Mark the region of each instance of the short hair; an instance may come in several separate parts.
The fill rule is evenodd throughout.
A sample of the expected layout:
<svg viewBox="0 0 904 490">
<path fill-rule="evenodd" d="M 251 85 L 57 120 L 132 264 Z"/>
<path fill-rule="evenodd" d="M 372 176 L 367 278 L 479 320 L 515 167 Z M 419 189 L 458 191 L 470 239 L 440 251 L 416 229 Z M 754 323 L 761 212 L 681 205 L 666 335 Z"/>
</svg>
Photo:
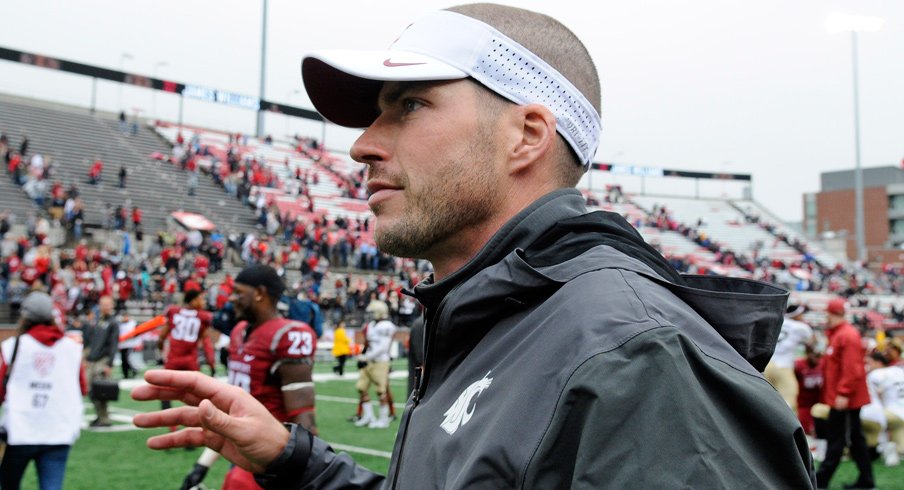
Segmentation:
<svg viewBox="0 0 904 490">
<path fill-rule="evenodd" d="M 261 264 L 256 264 L 247 267 L 241 271 L 235 279 L 235 283 L 244 284 L 254 288 L 261 287 L 265 288 L 269 297 L 275 302 L 279 300 L 285 288 L 283 280 L 273 268 L 269 266 Z"/>
<path fill-rule="evenodd" d="M 458 13 L 478 20 L 493 27 L 537 55 L 560 73 L 579 90 L 599 114 L 601 111 L 601 90 L 598 72 L 587 48 L 571 30 L 555 19 L 549 16 L 520 8 L 486 3 L 478 3 L 451 7 L 446 10 Z M 585 172 L 581 160 L 561 136 L 557 134 L 556 157 L 562 163 L 560 184 L 572 187 L 576 185 Z"/>
<path fill-rule="evenodd" d="M 183 304 L 189 304 L 201 295 L 201 291 L 194 289 L 185 292 L 183 298 Z"/>
<path fill-rule="evenodd" d="M 890 362 L 887 356 L 882 353 L 877 351 L 874 351 L 870 353 L 869 357 L 885 366 L 888 366 Z"/>
</svg>

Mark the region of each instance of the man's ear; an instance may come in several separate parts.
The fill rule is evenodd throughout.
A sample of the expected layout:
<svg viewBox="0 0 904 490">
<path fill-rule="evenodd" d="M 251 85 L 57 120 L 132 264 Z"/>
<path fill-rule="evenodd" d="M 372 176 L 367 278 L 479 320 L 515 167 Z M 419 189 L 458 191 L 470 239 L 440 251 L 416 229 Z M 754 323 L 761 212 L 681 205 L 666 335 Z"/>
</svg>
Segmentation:
<svg viewBox="0 0 904 490">
<path fill-rule="evenodd" d="M 554 151 L 557 136 L 556 129 L 556 119 L 552 112 L 545 106 L 538 104 L 529 104 L 522 106 L 517 106 L 513 112 L 514 123 L 520 137 L 510 151 L 509 158 L 509 172 L 514 173 L 522 172 L 535 163 L 550 156 Z"/>
</svg>

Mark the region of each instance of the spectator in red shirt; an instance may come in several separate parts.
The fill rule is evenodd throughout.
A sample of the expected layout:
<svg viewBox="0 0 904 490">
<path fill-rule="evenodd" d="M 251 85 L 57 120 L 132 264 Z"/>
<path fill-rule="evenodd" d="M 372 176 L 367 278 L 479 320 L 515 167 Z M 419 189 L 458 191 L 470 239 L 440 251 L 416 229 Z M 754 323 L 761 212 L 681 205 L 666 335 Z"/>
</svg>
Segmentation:
<svg viewBox="0 0 904 490">
<path fill-rule="evenodd" d="M 202 291 L 203 289 L 199 281 L 196 273 L 193 271 L 189 278 L 184 282 L 183 287 L 183 292 L 196 291 Z"/>
<path fill-rule="evenodd" d="M 89 183 L 93 185 L 98 183 L 102 178 L 103 164 L 101 160 L 97 158 L 94 162 L 90 168 L 88 178 L 89 176 Z"/>
<path fill-rule="evenodd" d="M 126 303 L 131 297 L 133 289 L 133 284 L 131 279 L 127 275 L 125 271 L 119 271 L 116 275 L 116 283 L 118 290 L 116 306 L 116 312 L 120 313 L 126 309 Z"/>
<path fill-rule="evenodd" d="M 831 479 L 840 462 L 846 446 L 850 447 L 850 453 L 859 470 L 859 479 L 845 488 L 874 488 L 874 482 L 870 456 L 861 427 L 860 408 L 871 402 L 866 382 L 865 354 L 860 332 L 846 321 L 846 300 L 836 297 L 829 302 L 826 309 L 829 343 L 824 358 L 824 384 L 822 401 L 831 408 L 827 425 L 827 448 L 826 455 L 816 474 L 818 488 L 828 488 Z"/>
<path fill-rule="evenodd" d="M 141 225 L 143 216 L 142 212 L 138 206 L 133 206 L 131 213 L 131 218 L 133 225 L 133 229 L 138 229 Z"/>
<path fill-rule="evenodd" d="M 204 255 L 199 253 L 195 255 L 194 260 L 194 269 L 200 279 L 205 278 L 208 272 L 210 263 L 209 259 Z"/>
</svg>

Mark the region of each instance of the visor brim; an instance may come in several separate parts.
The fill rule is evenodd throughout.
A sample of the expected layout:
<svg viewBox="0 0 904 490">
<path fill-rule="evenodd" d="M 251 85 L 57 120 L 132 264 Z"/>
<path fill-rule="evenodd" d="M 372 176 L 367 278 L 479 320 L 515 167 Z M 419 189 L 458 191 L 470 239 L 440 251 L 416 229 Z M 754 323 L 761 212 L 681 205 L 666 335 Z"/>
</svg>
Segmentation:
<svg viewBox="0 0 904 490">
<path fill-rule="evenodd" d="M 332 50 L 310 53 L 303 58 L 301 69 L 305 88 L 316 110 L 328 120 L 340 126 L 359 128 L 368 127 L 378 117 L 377 98 L 384 81 L 421 81 L 462 79 L 468 77 L 467 73 L 428 56 L 402 51 L 358 51 Z"/>
</svg>

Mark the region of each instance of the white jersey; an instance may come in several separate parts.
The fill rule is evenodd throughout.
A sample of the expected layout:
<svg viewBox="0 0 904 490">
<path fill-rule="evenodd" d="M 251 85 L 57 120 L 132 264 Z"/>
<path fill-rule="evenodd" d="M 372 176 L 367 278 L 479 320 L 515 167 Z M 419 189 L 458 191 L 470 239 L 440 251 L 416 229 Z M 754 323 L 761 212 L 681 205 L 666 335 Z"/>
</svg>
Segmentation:
<svg viewBox="0 0 904 490">
<path fill-rule="evenodd" d="M 364 358 L 371 361 L 386 362 L 391 361 L 390 351 L 396 327 L 391 321 L 385 320 L 376 322 L 372 322 L 366 326 L 367 351 L 363 354 Z"/>
<path fill-rule="evenodd" d="M 895 366 L 871 370 L 867 376 L 867 383 L 873 398 L 872 403 L 880 402 L 884 409 L 896 414 L 899 418 L 904 419 L 904 368 Z"/>
<path fill-rule="evenodd" d="M 82 346 L 68 337 L 63 337 L 51 346 L 44 345 L 28 334 L 20 335 L 19 347 L 8 383 L 1 424 L 8 431 L 8 443 L 12 445 L 72 445 L 78 437 L 83 414 L 83 406 L 80 381 Z M 11 359 L 15 341 L 13 336 L 2 343 L 2 354 L 8 365 Z"/>
<path fill-rule="evenodd" d="M 772 359 L 771 363 L 780 368 L 793 368 L 794 362 L 798 354 L 798 348 L 811 338 L 813 334 L 811 327 L 805 323 L 789 318 L 784 319 Z"/>
<path fill-rule="evenodd" d="M 138 336 L 134 336 L 118 343 L 118 349 L 130 349 L 137 348 L 141 343 L 141 338 Z M 136 328 L 137 324 L 136 320 L 130 320 L 119 323 L 119 333 L 121 337 L 131 332 Z"/>
</svg>

